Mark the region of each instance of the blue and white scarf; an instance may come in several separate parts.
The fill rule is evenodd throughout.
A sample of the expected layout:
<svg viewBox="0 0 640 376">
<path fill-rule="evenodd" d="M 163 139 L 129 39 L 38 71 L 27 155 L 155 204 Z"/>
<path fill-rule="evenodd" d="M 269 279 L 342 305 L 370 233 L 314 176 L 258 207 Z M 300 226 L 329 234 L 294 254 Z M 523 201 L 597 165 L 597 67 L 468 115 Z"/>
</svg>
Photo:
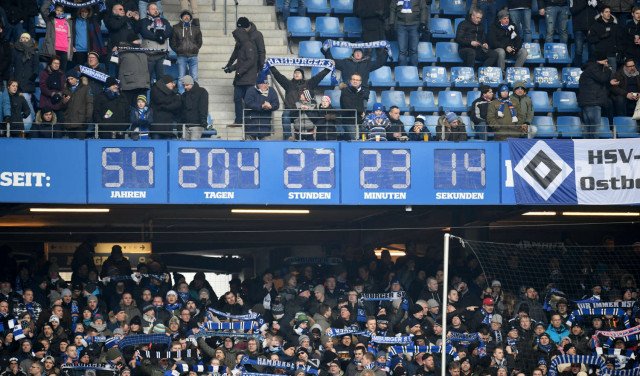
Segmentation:
<svg viewBox="0 0 640 376">
<path fill-rule="evenodd" d="M 397 291 L 399 292 L 379 293 L 363 293 L 359 298 L 360 301 L 391 301 L 397 299 L 403 299 L 406 295 L 404 291 Z"/>
<path fill-rule="evenodd" d="M 412 13 L 411 0 L 398 0 L 396 4 L 399 6 L 402 6 L 403 8 L 401 11 L 401 13 L 410 14 Z"/>
<path fill-rule="evenodd" d="M 227 368 L 224 366 L 217 366 L 195 365 L 191 366 L 190 368 L 188 364 L 180 363 L 182 364 L 176 364 L 176 370 L 181 373 L 186 372 L 193 371 L 199 373 L 203 373 L 222 374 L 226 374 Z"/>
<path fill-rule="evenodd" d="M 603 345 L 604 348 L 612 346 L 613 339 L 618 338 L 622 338 L 625 342 L 640 341 L 640 325 L 631 328 L 627 329 L 618 331 L 597 331 L 593 334 L 592 339 L 593 342 L 596 347 L 600 347 L 599 338 L 600 335 L 608 338 L 607 343 Z"/>
<path fill-rule="evenodd" d="M 433 354 L 442 353 L 442 346 L 392 346 L 388 348 L 388 352 L 389 356 L 391 356 L 406 353 L 413 353 L 411 354 L 422 353 Z M 448 344 L 445 348 L 446 353 L 452 356 L 455 360 L 459 359 L 458 355 L 454 347 Z"/>
<path fill-rule="evenodd" d="M 79 65 L 80 73 L 88 77 L 104 83 L 107 79 L 109 76 L 108 74 L 98 71 L 88 67 L 84 66 L 81 65 L 80 67 Z M 111 277 L 114 281 L 115 279 L 113 278 L 120 277 L 127 277 L 125 276 L 113 276 L 115 277 Z"/>
<path fill-rule="evenodd" d="M 8 320 L 8 325 L 10 330 L 11 328 L 14 338 L 14 340 L 17 341 L 26 338 L 22 327 L 20 322 L 16 319 Z"/>
<path fill-rule="evenodd" d="M 337 257 L 288 257 L 284 259 L 284 262 L 290 265 L 304 265 L 308 264 L 321 265 L 326 265 L 333 266 L 342 264 L 342 259 Z"/>
<path fill-rule="evenodd" d="M 50 7 L 50 12 L 54 11 L 56 5 L 61 5 L 65 7 L 74 8 L 79 8 L 90 7 L 97 4 L 99 7 L 99 12 L 102 12 L 106 10 L 106 6 L 104 0 L 91 0 L 81 3 L 74 3 L 73 1 L 63 0 L 52 0 Z"/>
<path fill-rule="evenodd" d="M 205 322 L 201 327 L 202 329 L 210 331 L 223 330 L 240 330 L 245 331 L 258 329 L 260 326 L 257 321 L 240 321 L 236 322 L 222 322 L 218 323 L 212 322 Z"/>
<path fill-rule="evenodd" d="M 260 341 L 264 341 L 264 337 L 258 334 L 237 332 L 220 331 L 202 332 L 202 331 L 189 337 L 195 339 L 199 338 L 220 337 L 225 337 L 242 338 L 247 340 L 252 338 Z"/>
<path fill-rule="evenodd" d="M 66 364 L 61 365 L 60 369 L 73 370 L 100 370 L 105 371 L 118 372 L 119 371 L 107 363 L 99 363 L 97 364 L 76 364 L 72 365 Z"/>
<path fill-rule="evenodd" d="M 405 336 L 391 336 L 393 337 L 386 336 L 382 336 L 373 335 L 371 338 L 371 342 L 378 344 L 393 344 L 397 345 L 404 344 L 411 344 L 413 340 L 413 335 Z"/>
<path fill-rule="evenodd" d="M 183 358 L 190 359 L 197 356 L 197 352 L 188 348 L 187 350 L 169 351 L 139 351 L 139 355 L 143 358 L 152 359 L 172 359 Z"/>
<path fill-rule="evenodd" d="M 599 368 L 602 374 L 611 374 L 611 371 L 606 369 L 606 365 L 603 359 L 598 356 L 578 355 L 562 355 L 554 357 L 548 368 L 548 376 L 558 376 L 557 366 L 560 364 L 575 363 L 579 363 L 584 364 L 593 365 Z"/>
<path fill-rule="evenodd" d="M 259 319 L 260 315 L 256 313 L 251 311 L 250 310 L 248 314 L 240 315 L 235 315 L 217 310 L 212 308 L 208 308 L 208 313 L 234 320 L 249 321 Z"/>
<path fill-rule="evenodd" d="M 626 328 L 630 328 L 630 320 L 628 316 L 624 310 L 616 307 L 610 308 L 580 308 L 573 311 L 569 317 L 566 324 L 569 326 L 579 318 L 581 318 L 584 316 L 602 316 L 609 315 L 622 317 Z"/>
<path fill-rule="evenodd" d="M 306 373 L 317 375 L 319 370 L 310 366 L 299 366 L 295 363 L 291 362 L 280 361 L 263 358 L 259 357 L 256 359 L 252 359 L 248 356 L 244 356 L 239 364 L 244 365 L 250 365 L 270 367 L 290 370 L 294 371 L 298 369 L 304 369 Z"/>
<path fill-rule="evenodd" d="M 140 334 L 138 335 L 129 335 L 125 337 L 118 343 L 118 348 L 122 349 L 129 346 L 133 346 L 143 344 L 150 344 L 148 343 L 157 344 L 163 344 L 169 346 L 171 343 L 171 337 L 164 334 Z"/>
<path fill-rule="evenodd" d="M 323 44 L 323 48 L 325 51 L 333 47 L 342 47 L 354 49 L 364 49 L 385 48 L 389 57 L 392 58 L 393 56 L 390 43 L 385 40 L 374 41 L 370 42 L 366 42 L 352 43 L 352 42 L 327 39 Z"/>
<path fill-rule="evenodd" d="M 331 337 L 340 337 L 346 335 L 360 335 L 364 333 L 363 331 L 350 327 L 348 328 L 330 328 L 327 334 Z"/>
<path fill-rule="evenodd" d="M 269 72 L 270 67 L 275 66 L 285 66 L 308 67 L 316 67 L 328 69 L 331 71 L 331 80 L 333 85 L 336 85 L 338 82 L 335 76 L 335 64 L 333 60 L 329 59 L 301 58 L 275 57 L 267 59 L 258 77 L 258 82 L 264 82 Z"/>
</svg>

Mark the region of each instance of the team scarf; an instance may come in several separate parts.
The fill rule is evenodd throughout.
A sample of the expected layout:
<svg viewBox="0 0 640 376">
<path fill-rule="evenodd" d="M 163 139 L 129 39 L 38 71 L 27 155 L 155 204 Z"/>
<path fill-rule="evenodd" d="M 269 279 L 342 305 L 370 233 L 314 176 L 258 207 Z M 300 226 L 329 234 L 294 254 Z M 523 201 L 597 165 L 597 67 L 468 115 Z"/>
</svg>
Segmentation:
<svg viewBox="0 0 640 376">
<path fill-rule="evenodd" d="M 282 376 L 282 374 L 273 374 L 259 373 L 245 372 L 241 372 L 240 375 L 245 376 Z"/>
<path fill-rule="evenodd" d="M 385 40 L 383 40 L 368 42 L 353 43 L 346 41 L 342 41 L 327 39 L 323 44 L 323 49 L 327 50 L 332 47 L 341 47 L 354 49 L 368 49 L 383 48 L 387 51 L 388 57 L 392 58 L 393 56 L 390 43 Z"/>
<path fill-rule="evenodd" d="M 557 376 L 558 374 L 557 367 L 559 364 L 576 363 L 586 364 L 595 366 L 599 368 L 602 374 L 611 374 L 611 370 L 607 370 L 606 365 L 603 359 L 597 356 L 589 355 L 562 355 L 554 357 L 548 368 L 548 376 Z"/>
<path fill-rule="evenodd" d="M 171 359 L 184 358 L 189 359 L 197 357 L 197 353 L 195 350 L 187 349 L 188 350 L 168 351 L 139 351 L 139 355 L 143 358 L 150 359 Z"/>
<path fill-rule="evenodd" d="M 397 345 L 404 344 L 408 344 L 412 343 L 413 335 L 403 336 L 383 336 L 371 335 L 371 342 L 378 344 L 392 344 Z"/>
<path fill-rule="evenodd" d="M 140 53 L 140 52 L 148 54 L 155 55 L 166 54 L 168 51 L 165 49 L 146 48 L 140 47 L 136 47 L 122 46 L 117 48 L 112 54 L 110 61 L 115 64 L 119 64 L 119 54 L 124 52 L 125 53 L 129 52 Z M 172 64 L 170 60 L 164 58 L 163 65 L 171 66 Z"/>
<path fill-rule="evenodd" d="M 357 310 L 356 311 L 357 315 L 356 316 L 356 321 L 360 323 L 366 323 L 367 319 L 366 311 L 363 306 L 358 306 Z"/>
<path fill-rule="evenodd" d="M 209 331 L 224 330 L 243 330 L 241 331 L 257 330 L 260 326 L 257 321 L 239 321 L 237 322 L 222 322 L 218 323 L 212 322 L 205 322 L 200 328 Z"/>
<path fill-rule="evenodd" d="M 227 338 L 225 337 L 242 338 L 246 340 L 253 338 L 260 341 L 264 341 L 264 337 L 258 334 L 248 333 L 235 332 L 219 331 L 214 331 L 210 332 L 200 332 L 189 337 L 194 339 L 201 338 L 220 337 Z"/>
<path fill-rule="evenodd" d="M 323 265 L 333 266 L 342 264 L 342 259 L 337 257 L 288 257 L 284 259 L 284 262 L 290 265 L 304 265 L 308 264 Z"/>
<path fill-rule="evenodd" d="M 139 274 L 139 278 L 134 272 L 130 275 L 118 275 L 104 278 L 106 279 L 108 278 L 107 282 L 111 281 L 116 282 L 124 281 L 133 280 L 137 282 L 140 282 L 142 278 L 148 278 L 157 280 L 164 281 L 166 277 L 166 274 Z M 97 78 L 95 78 L 99 80 L 105 82 L 107 77 L 110 77 L 102 72 L 94 71 L 94 72 L 98 73 L 101 78 L 104 74 L 104 80 Z M 82 69 L 83 68 L 81 65 L 80 73 L 84 73 Z M 87 69 L 91 69 L 86 67 L 85 67 Z"/>
<path fill-rule="evenodd" d="M 333 337 L 341 337 L 347 335 L 360 335 L 366 333 L 358 329 L 351 327 L 347 327 L 349 328 L 330 328 L 329 327 L 328 336 Z"/>
<path fill-rule="evenodd" d="M 619 331 L 603 331 L 599 330 L 594 333 L 592 337 L 592 341 L 596 347 L 600 347 L 599 335 L 608 338 L 607 342 L 602 346 L 606 348 L 611 347 L 614 338 L 622 338 L 625 342 L 640 341 L 640 324 L 638 326 L 631 328 Z"/>
<path fill-rule="evenodd" d="M 211 314 L 224 317 L 228 319 L 234 320 L 247 321 L 256 320 L 260 318 L 259 314 L 251 311 L 250 310 L 248 314 L 238 315 L 234 315 L 230 313 L 219 311 L 213 308 L 208 308 L 208 313 Z"/>
<path fill-rule="evenodd" d="M 398 299 L 403 299 L 406 295 L 404 291 L 398 291 L 400 292 L 378 293 L 363 293 L 359 298 L 360 301 L 390 301 Z"/>
<path fill-rule="evenodd" d="M 119 371 L 107 363 L 97 363 L 95 364 L 76 364 L 72 365 L 64 364 L 59 367 L 63 370 L 100 370 L 105 371 L 118 372 Z"/>
<path fill-rule="evenodd" d="M 442 353 L 442 346 L 390 346 L 387 350 L 390 357 L 401 354 L 408 353 L 416 354 L 417 353 L 438 354 Z M 454 358 L 454 360 L 458 360 L 459 358 L 457 353 L 454 347 L 449 344 L 448 343 L 445 347 L 446 353 Z"/>
<path fill-rule="evenodd" d="M 398 0 L 396 4 L 397 5 L 402 7 L 401 13 L 409 14 L 413 13 L 412 12 L 411 0 Z"/>
<path fill-rule="evenodd" d="M 163 334 L 139 334 L 137 335 L 129 335 L 125 337 L 119 341 L 118 346 L 121 349 L 129 346 L 133 346 L 143 344 L 161 344 L 169 346 L 171 343 L 171 337 L 167 335 Z"/>
<path fill-rule="evenodd" d="M 624 324 L 626 328 L 630 328 L 631 323 L 629 318 L 625 311 L 621 308 L 615 307 L 606 307 L 604 308 L 579 308 L 573 311 L 566 322 L 567 326 L 571 326 L 574 321 L 575 323 L 577 319 L 586 316 L 602 316 L 609 315 L 622 317 Z"/>
<path fill-rule="evenodd" d="M 88 77 L 104 83 L 107 79 L 110 76 L 107 74 L 88 67 L 80 65 L 79 67 L 80 71 L 80 73 Z M 116 277 L 116 276 L 112 277 L 112 278 Z"/>
<path fill-rule="evenodd" d="M 72 8 L 81 8 L 90 7 L 94 5 L 98 5 L 99 12 L 103 12 L 107 9 L 104 0 L 92 0 L 86 1 L 82 3 L 74 3 L 73 1 L 63 0 L 52 0 L 52 1 L 49 7 L 49 11 L 52 12 L 55 10 L 55 5 L 61 5 L 65 7 Z"/>
<path fill-rule="evenodd" d="M 337 85 L 338 82 L 335 75 L 335 64 L 333 60 L 329 59 L 302 58 L 275 57 L 267 59 L 258 77 L 258 82 L 264 82 L 264 81 L 269 73 L 269 69 L 273 66 L 277 66 L 316 67 L 328 69 L 331 71 L 331 79 L 332 85 Z"/>
<path fill-rule="evenodd" d="M 480 337 L 478 333 L 465 333 L 451 332 L 448 336 L 447 343 L 459 343 L 465 346 L 465 347 L 472 343 L 478 343 L 478 356 L 481 358 L 487 356 L 486 344 Z"/>
<path fill-rule="evenodd" d="M 17 341 L 26 338 L 22 327 L 20 322 L 16 319 L 12 319 L 7 322 L 9 328 L 12 332 L 14 337 L 14 340 Z"/>
<path fill-rule="evenodd" d="M 586 299 L 588 300 L 575 301 L 578 309 L 583 309 L 606 308 L 619 308 L 628 309 L 634 307 L 634 302 L 632 301 L 607 302 L 602 302 L 598 300 L 590 299 Z"/>
<path fill-rule="evenodd" d="M 243 366 L 246 365 L 263 366 L 290 370 L 294 371 L 298 369 L 304 369 L 306 373 L 318 375 L 318 369 L 310 366 L 299 366 L 295 363 L 268 359 L 259 357 L 255 359 L 251 359 L 249 356 L 244 356 L 239 364 Z"/>
<path fill-rule="evenodd" d="M 225 374 L 227 370 L 225 366 L 216 366 L 196 365 L 189 367 L 189 364 L 176 364 L 176 370 L 181 373 L 186 372 L 193 371 L 199 373 L 204 373 L 221 374 Z"/>
<path fill-rule="evenodd" d="M 596 348 L 596 354 L 603 356 L 607 359 L 613 360 L 616 369 L 624 369 L 629 361 L 633 361 L 636 357 L 634 352 L 632 350 L 620 349 L 613 349 L 611 348 L 604 352 L 602 348 Z"/>
</svg>

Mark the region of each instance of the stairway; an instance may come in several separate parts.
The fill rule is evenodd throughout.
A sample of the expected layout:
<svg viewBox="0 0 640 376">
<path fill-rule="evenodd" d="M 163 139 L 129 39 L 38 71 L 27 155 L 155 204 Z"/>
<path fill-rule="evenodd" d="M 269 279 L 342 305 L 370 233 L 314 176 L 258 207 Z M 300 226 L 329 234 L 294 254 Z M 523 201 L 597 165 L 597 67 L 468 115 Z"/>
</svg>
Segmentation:
<svg viewBox="0 0 640 376">
<path fill-rule="evenodd" d="M 225 66 L 233 50 L 235 43 L 231 33 L 235 28 L 235 6 L 233 0 L 227 0 L 227 35 L 224 34 L 224 5 L 223 0 L 215 0 L 217 8 L 213 11 L 212 0 L 198 0 L 198 8 L 200 15 L 200 25 L 203 36 L 203 45 L 199 54 L 199 84 L 209 91 L 209 111 L 214 120 L 214 126 L 221 139 L 243 140 L 242 128 L 226 127 L 234 121 L 233 84 L 233 74 L 225 74 L 221 68 Z M 280 56 L 290 56 L 287 48 L 286 31 L 278 29 L 274 7 L 263 5 L 264 0 L 238 0 L 238 17 L 246 17 L 255 24 L 258 30 L 263 33 L 267 57 Z M 163 0 L 164 15 L 173 23 L 177 22 L 180 10 L 179 0 Z M 285 70 L 282 74 L 289 75 L 289 71 Z"/>
</svg>

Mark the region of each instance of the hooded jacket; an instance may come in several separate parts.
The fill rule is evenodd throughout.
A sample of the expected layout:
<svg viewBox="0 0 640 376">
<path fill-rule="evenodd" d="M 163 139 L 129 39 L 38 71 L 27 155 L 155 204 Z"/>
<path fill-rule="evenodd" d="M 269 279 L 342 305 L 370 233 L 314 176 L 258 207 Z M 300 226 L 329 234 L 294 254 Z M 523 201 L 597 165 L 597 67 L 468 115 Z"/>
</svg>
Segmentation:
<svg viewBox="0 0 640 376">
<path fill-rule="evenodd" d="M 581 107 L 590 106 L 607 106 L 608 102 L 608 96 L 610 85 L 610 81 L 612 74 L 612 70 L 609 68 L 594 61 L 590 61 L 583 67 L 583 71 L 580 77 L 579 82 L 578 102 Z"/>
<path fill-rule="evenodd" d="M 180 21 L 173 26 L 173 33 L 170 40 L 170 45 L 172 50 L 175 51 L 178 56 L 185 56 L 190 57 L 197 56 L 200 48 L 202 47 L 202 33 L 200 27 L 191 22 L 186 26 L 184 22 Z"/>
<path fill-rule="evenodd" d="M 443 115 L 438 118 L 438 123 L 436 129 L 436 139 L 442 141 L 467 141 L 467 135 L 465 125 L 458 116 L 459 126 L 450 126 L 446 119 L 446 115 Z"/>
<path fill-rule="evenodd" d="M 33 44 L 33 40 L 30 40 L 30 46 L 24 46 L 24 44 L 20 42 L 16 42 L 13 48 L 11 68 L 11 77 L 17 80 L 22 91 L 26 93 L 35 93 L 35 79 L 37 78 L 39 69 L 39 56 L 37 48 Z"/>
<path fill-rule="evenodd" d="M 64 116 L 65 128 L 69 129 L 78 128 L 85 128 L 87 123 L 91 121 L 93 113 L 94 98 L 88 85 L 88 78 L 82 76 L 74 93 L 69 86 L 63 92 L 72 98 L 67 103 Z"/>
<path fill-rule="evenodd" d="M 325 69 L 306 81 L 304 77 L 300 80 L 290 79 L 290 80 L 280 73 L 277 68 L 271 67 L 270 69 L 273 76 L 285 91 L 284 105 L 286 109 L 291 109 L 296 108 L 296 102 L 298 102 L 301 92 L 306 89 L 313 92 L 322 80 L 330 71 L 329 69 Z"/>
<path fill-rule="evenodd" d="M 257 63 L 259 69 L 263 68 L 266 58 L 266 50 L 263 36 L 261 32 L 257 30 L 256 26 L 252 23 L 251 23 L 248 31 L 244 29 L 238 28 L 232 33 L 235 39 L 235 33 L 243 31 L 249 35 L 249 40 L 254 44 L 254 48 L 258 60 Z M 233 51 L 227 64 L 227 66 L 231 66 L 236 59 L 238 59 L 242 48 L 242 44 L 236 37 L 236 43 Z"/>
<path fill-rule="evenodd" d="M 518 118 L 518 124 L 522 125 L 525 124 L 531 125 L 533 120 L 534 112 L 531 98 L 527 94 L 525 89 L 525 94 L 521 97 L 515 94 L 515 91 L 510 97 L 511 101 L 516 109 L 517 114 Z M 520 86 L 524 86 L 524 82 L 515 82 L 514 89 Z"/>
<path fill-rule="evenodd" d="M 155 83 L 151 90 L 151 107 L 154 112 L 154 122 L 152 126 L 152 131 L 158 131 L 169 132 L 173 130 L 173 122 L 180 116 L 182 104 L 181 98 L 176 89 L 171 90 L 166 85 L 174 79 L 170 76 L 166 75 Z"/>
<path fill-rule="evenodd" d="M 589 43 L 593 45 L 596 52 L 602 52 L 607 54 L 607 56 L 616 56 L 616 54 L 622 51 L 621 47 L 621 30 L 619 25 L 615 16 L 611 15 L 611 20 L 606 23 L 599 13 L 595 22 L 588 31 L 587 40 Z"/>
<path fill-rule="evenodd" d="M 236 47 L 232 55 L 233 60 L 230 60 L 230 65 L 233 61 L 237 62 L 230 67 L 231 71 L 235 71 L 235 75 L 233 83 L 234 86 L 246 86 L 255 84 L 259 70 L 258 61 L 258 55 L 255 43 L 251 39 L 249 33 L 245 30 L 241 28 L 238 28 L 231 33 L 236 41 Z"/>
</svg>

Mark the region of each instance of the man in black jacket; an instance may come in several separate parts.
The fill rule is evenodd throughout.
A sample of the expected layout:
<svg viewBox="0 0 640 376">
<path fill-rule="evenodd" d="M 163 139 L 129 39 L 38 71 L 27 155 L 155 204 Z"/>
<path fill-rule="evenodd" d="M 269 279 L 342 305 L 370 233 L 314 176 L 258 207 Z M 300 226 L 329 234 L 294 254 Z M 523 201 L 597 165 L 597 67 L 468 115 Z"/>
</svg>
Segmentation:
<svg viewBox="0 0 640 376">
<path fill-rule="evenodd" d="M 208 93 L 206 89 L 198 85 L 190 75 L 185 75 L 181 81 L 185 90 L 182 96 L 182 120 L 184 124 L 183 133 L 184 140 L 196 140 L 200 139 L 204 130 L 207 126 L 208 106 Z"/>
<path fill-rule="evenodd" d="M 522 38 L 518 33 L 515 26 L 510 20 L 510 15 L 508 10 L 501 10 L 498 14 L 497 21 L 492 24 L 489 35 L 489 46 L 495 50 L 498 56 L 498 65 L 504 73 L 505 69 L 505 61 L 507 57 L 516 59 L 514 67 L 522 67 L 527 57 L 527 50 L 522 47 Z"/>
<path fill-rule="evenodd" d="M 623 66 L 614 74 L 613 78 L 619 81 L 619 85 L 612 86 L 611 91 L 611 97 L 615 110 L 615 116 L 632 116 L 637 103 L 640 98 L 640 74 L 637 69 L 635 61 L 631 58 L 627 58 L 625 61 Z"/>
<path fill-rule="evenodd" d="M 615 86 L 619 85 L 619 81 L 615 79 L 611 79 L 612 71 L 608 63 L 608 59 L 605 52 L 600 51 L 596 51 L 595 57 L 595 61 L 590 61 L 583 67 L 583 71 L 580 77 L 579 82 L 578 103 L 582 110 L 585 138 L 595 138 L 595 128 L 601 124 L 602 108 L 608 106 L 609 102 L 608 98 L 610 86 Z"/>
<path fill-rule="evenodd" d="M 483 85 L 479 89 L 481 96 L 472 102 L 469 115 L 475 126 L 475 131 L 481 133 L 482 138 L 486 140 L 487 138 L 487 112 L 490 104 L 494 98 L 494 93 L 491 87 Z"/>
<path fill-rule="evenodd" d="M 336 69 L 341 71 L 342 77 L 346 79 L 350 77 L 354 74 L 359 74 L 362 78 L 363 82 L 363 86 L 367 87 L 370 72 L 374 71 L 385 65 L 388 56 L 385 48 L 377 49 L 376 60 L 373 62 L 369 56 L 365 56 L 363 50 L 358 48 L 353 51 L 351 58 L 341 59 L 334 60 Z M 324 46 L 323 48 L 324 54 L 327 59 L 333 59 L 330 49 L 324 50 Z"/>
<path fill-rule="evenodd" d="M 338 125 L 337 129 L 342 139 L 351 140 L 355 139 L 356 131 L 355 124 L 362 124 L 364 117 L 370 91 L 362 86 L 362 77 L 357 74 L 353 74 L 350 79 L 349 85 L 341 90 L 340 104 L 343 111 L 342 118 L 342 126 Z"/>
<path fill-rule="evenodd" d="M 637 6 L 633 8 L 632 14 L 632 18 L 629 20 L 627 22 L 622 33 L 624 52 L 625 50 L 625 57 L 629 57 L 633 58 L 636 62 L 640 62 L 640 7 Z"/>
<path fill-rule="evenodd" d="M 305 90 L 314 91 L 315 89 L 326 75 L 331 72 L 329 69 L 325 69 L 314 76 L 309 80 L 305 80 L 303 69 L 298 68 L 294 71 L 293 78 L 290 80 L 280 73 L 277 68 L 271 66 L 270 70 L 274 78 L 285 91 L 284 104 L 284 110 L 282 116 L 283 137 L 284 141 L 288 139 L 292 136 L 291 131 L 291 123 L 293 119 L 297 117 L 292 112 L 286 109 L 296 109 L 296 102 L 299 102 L 300 94 Z"/>
<path fill-rule="evenodd" d="M 574 33 L 575 47 L 575 53 L 573 63 L 574 66 L 583 66 L 583 53 L 585 46 L 589 46 L 586 43 L 587 33 L 595 21 L 595 18 L 597 14 L 597 0 L 573 0 L 573 3 L 570 9 L 572 16 L 572 21 Z M 592 55 L 593 51 L 590 47 L 589 50 L 589 55 Z M 640 10 L 638 13 L 638 19 L 640 22 Z"/>
<path fill-rule="evenodd" d="M 611 8 L 604 4 L 600 9 L 600 13 L 596 18 L 596 20 L 589 30 L 587 37 L 589 43 L 592 44 L 596 53 L 600 52 L 606 54 L 609 61 L 609 65 L 614 71 L 617 67 L 617 55 L 622 52 L 622 48 L 620 44 L 621 40 L 621 31 L 616 19 L 611 13 Z"/>
<path fill-rule="evenodd" d="M 405 131 L 405 127 L 404 123 L 400 120 L 400 116 L 401 112 L 398 106 L 393 105 L 395 106 L 391 106 L 388 112 L 388 116 L 390 123 L 387 134 L 387 140 L 391 141 L 395 141 L 406 140 L 407 136 Z"/>
<path fill-rule="evenodd" d="M 459 54 L 463 61 L 463 66 L 475 67 L 475 59 L 483 60 L 485 66 L 495 66 L 499 54 L 494 50 L 490 50 L 486 38 L 481 22 L 484 15 L 482 11 L 473 7 L 467 19 L 460 23 L 456 32 L 455 42 L 459 44 Z"/>
<path fill-rule="evenodd" d="M 140 45 L 140 41 L 137 37 L 137 23 L 139 19 L 138 11 L 127 11 L 125 14 L 125 9 L 123 5 L 119 3 L 115 3 L 112 8 L 112 13 L 107 16 L 104 21 L 105 25 L 109 32 L 109 42 L 107 47 L 110 54 L 112 54 L 115 49 L 120 43 L 125 42 L 134 41 L 134 44 Z M 110 62 L 109 69 L 109 74 L 113 76 L 118 76 L 118 65 Z"/>
<path fill-rule="evenodd" d="M 353 5 L 354 13 L 361 19 L 362 27 L 362 40 L 365 42 L 377 41 L 386 39 L 384 28 L 380 26 L 385 24 L 385 10 L 387 1 L 383 0 L 355 0 Z"/>
</svg>

